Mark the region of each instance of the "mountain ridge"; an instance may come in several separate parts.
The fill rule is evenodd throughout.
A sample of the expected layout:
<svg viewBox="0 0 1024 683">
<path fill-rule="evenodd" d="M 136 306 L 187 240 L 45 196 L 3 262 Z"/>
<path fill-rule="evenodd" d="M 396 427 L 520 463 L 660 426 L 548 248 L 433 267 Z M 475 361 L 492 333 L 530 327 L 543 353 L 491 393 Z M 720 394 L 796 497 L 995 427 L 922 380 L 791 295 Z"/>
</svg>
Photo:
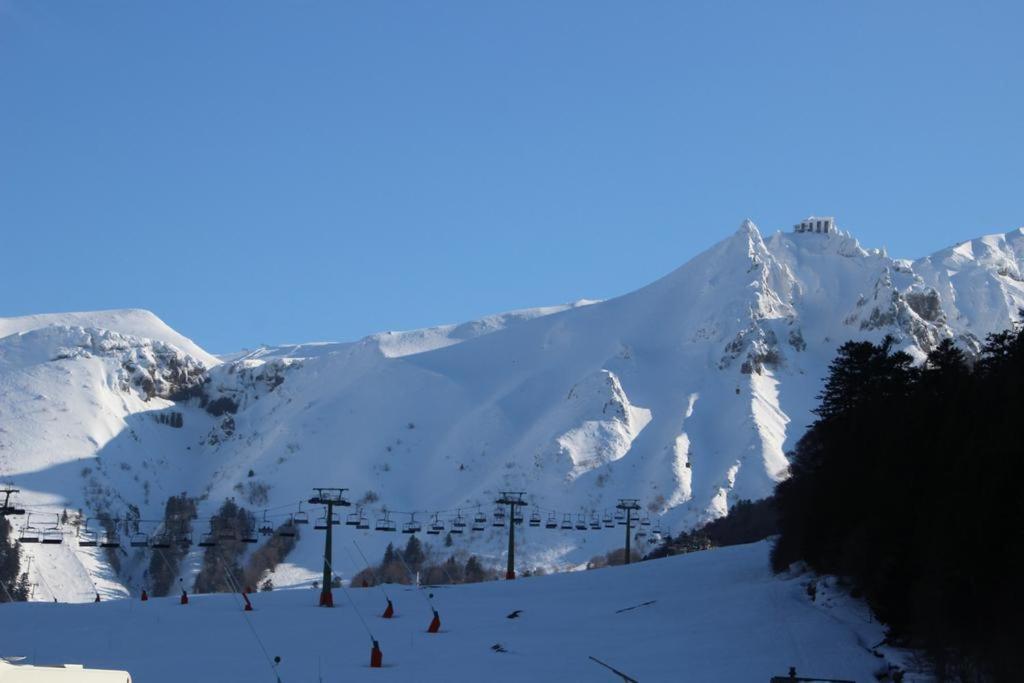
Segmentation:
<svg viewBox="0 0 1024 683">
<path fill-rule="evenodd" d="M 877 340 L 889 333 L 918 360 L 945 337 L 970 350 L 987 334 L 1014 324 L 1024 300 L 1024 229 L 985 236 L 913 261 L 890 259 L 883 250 L 865 249 L 848 233 L 763 235 L 747 220 L 733 234 L 646 287 L 605 301 L 516 311 L 458 325 L 373 335 L 351 342 L 271 347 L 192 367 L 172 343 L 57 324 L 35 329 L 37 358 L 19 361 L 16 349 L 27 342 L 24 331 L 0 338 L 0 401 L 10 405 L 0 420 L 0 478 L 17 482 L 31 504 L 117 513 L 129 504 L 156 518 L 165 497 L 185 491 L 201 499 L 201 516 L 208 516 L 225 497 L 236 496 L 254 510 L 289 505 L 306 498 L 312 485 L 347 485 L 372 519 L 387 508 L 448 516 L 489 506 L 500 489 L 524 490 L 543 514 L 601 516 L 620 497 L 641 497 L 645 514 L 676 530 L 723 515 L 737 499 L 764 497 L 787 472 L 787 453 L 811 419 L 816 395 L 836 347 L 850 338 Z M 571 566 L 622 541 L 616 529 L 579 535 L 551 532 L 524 540 L 523 561 L 538 566 Z M 101 578 L 112 592 L 142 581 L 142 560 L 128 560 L 117 576 L 91 555 L 92 568 L 83 573 L 69 556 L 56 583 Z M 317 535 L 308 535 L 279 570 L 282 577 L 312 576 L 319 554 Z M 500 533 L 490 529 L 453 546 L 498 560 L 503 546 Z M 54 348 L 83 349 L 84 339 L 104 341 L 104 352 L 57 354 Z M 371 551 L 388 537 L 364 532 Z"/>
</svg>

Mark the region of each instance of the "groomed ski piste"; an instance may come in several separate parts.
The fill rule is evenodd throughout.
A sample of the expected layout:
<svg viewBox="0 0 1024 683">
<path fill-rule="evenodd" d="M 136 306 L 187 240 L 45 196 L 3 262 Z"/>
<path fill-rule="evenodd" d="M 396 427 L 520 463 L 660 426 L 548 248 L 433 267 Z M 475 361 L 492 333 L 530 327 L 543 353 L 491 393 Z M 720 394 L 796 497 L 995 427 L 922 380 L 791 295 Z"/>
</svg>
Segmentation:
<svg viewBox="0 0 1024 683">
<path fill-rule="evenodd" d="M 795 668 L 800 676 L 870 682 L 902 653 L 871 649 L 884 639 L 884 630 L 865 606 L 828 582 L 807 574 L 774 575 L 769 568 L 769 541 L 602 569 L 459 586 L 334 588 L 334 609 L 317 607 L 318 591 L 310 585 L 251 595 L 254 610 L 246 613 L 239 594 L 195 595 L 183 606 L 178 597 L 111 600 L 93 604 L 0 603 L 0 656 L 26 656 L 26 663 L 42 664 L 72 662 L 90 667 L 128 670 L 135 680 L 147 683 L 283 681 L 622 681 L 621 677 L 589 658 L 594 657 L 638 681 L 766 682 Z M 383 651 L 383 668 L 370 668 L 371 633 Z M 432 603 L 442 620 L 439 633 L 428 633 Z M 386 592 L 396 605 L 395 618 L 382 619 Z M 817 593 L 813 602 L 806 587 L 817 580 Z"/>
</svg>

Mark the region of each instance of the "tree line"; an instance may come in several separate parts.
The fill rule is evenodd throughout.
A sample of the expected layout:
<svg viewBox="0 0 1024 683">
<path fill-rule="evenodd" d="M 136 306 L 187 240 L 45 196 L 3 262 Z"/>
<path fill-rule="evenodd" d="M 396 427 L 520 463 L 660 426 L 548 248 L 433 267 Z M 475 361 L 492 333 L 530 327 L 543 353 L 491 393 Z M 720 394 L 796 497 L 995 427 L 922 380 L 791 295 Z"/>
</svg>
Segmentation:
<svg viewBox="0 0 1024 683">
<path fill-rule="evenodd" d="M 929 655 L 941 680 L 1008 681 L 1020 679 L 1021 608 L 1024 604 L 1018 556 L 1024 514 L 1019 492 L 1024 472 L 1021 420 L 1024 415 L 1024 332 L 1018 329 L 989 336 L 980 354 L 969 358 L 949 340 L 932 350 L 923 364 L 917 364 L 888 337 L 878 344 L 851 341 L 843 345 L 831 365 L 813 424 L 797 444 L 791 459 L 791 476 L 776 487 L 775 500 L 780 534 L 771 553 L 774 568 L 781 572 L 799 560 L 818 572 L 842 576 L 889 627 L 889 641 L 922 649 Z"/>
</svg>

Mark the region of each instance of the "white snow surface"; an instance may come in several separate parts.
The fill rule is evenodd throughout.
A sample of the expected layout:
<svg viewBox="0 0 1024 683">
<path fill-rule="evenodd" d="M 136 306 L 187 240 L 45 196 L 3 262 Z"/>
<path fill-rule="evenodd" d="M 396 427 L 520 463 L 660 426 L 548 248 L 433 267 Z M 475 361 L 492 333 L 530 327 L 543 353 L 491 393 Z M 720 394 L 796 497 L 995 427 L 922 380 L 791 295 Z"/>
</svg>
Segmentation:
<svg viewBox="0 0 1024 683">
<path fill-rule="evenodd" d="M 0 318 L 0 481 L 17 484 L 35 525 L 53 524 L 62 509 L 119 515 L 134 504 L 145 519 L 160 519 L 167 496 L 184 492 L 200 498 L 200 518 L 209 517 L 228 495 L 278 525 L 318 486 L 346 486 L 353 501 L 363 501 L 371 523 L 383 511 L 418 511 L 420 521 L 489 509 L 500 490 L 520 490 L 546 514 L 601 514 L 622 497 L 639 498 L 647 513 L 672 532 L 724 514 L 736 500 L 764 498 L 787 473 L 788 452 L 811 422 L 815 399 L 837 346 L 850 339 L 878 340 L 888 333 L 918 359 L 945 337 L 975 351 L 986 334 L 1010 327 L 1024 303 L 1024 229 L 983 237 L 916 261 L 890 259 L 882 251 L 865 249 L 850 235 L 776 233 L 767 238 L 748 220 L 735 233 L 663 278 L 635 292 L 610 300 L 513 312 L 459 325 L 374 335 L 355 342 L 286 345 L 214 358 L 143 310 Z M 115 574 L 101 552 L 79 549 L 70 542 L 58 548 L 28 547 L 38 600 L 89 601 L 94 589 L 113 597 L 145 585 L 146 551 L 130 550 Z M 518 536 L 520 567 L 573 567 L 622 543 L 619 528 L 584 532 L 538 529 Z M 301 581 L 315 576 L 323 540 L 310 526 L 273 581 Z M 474 553 L 501 564 L 505 532 L 489 527 L 485 532 L 463 535 L 437 553 Z M 369 531 L 357 535 L 374 560 L 394 536 Z M 201 385 L 207 403 L 230 400 L 238 409 L 214 416 L 190 392 Z M 201 554 L 196 547 L 182 572 L 188 586 Z"/>
<path fill-rule="evenodd" d="M 83 605 L 0 604 L 1 656 L 24 655 L 29 663 L 48 664 L 71 662 L 97 668 L 127 669 L 138 682 L 158 683 L 182 681 L 227 683 L 275 680 L 267 659 L 282 657 L 277 672 L 283 681 L 616 681 L 620 678 L 588 659 L 593 656 L 641 681 L 763 682 L 796 666 L 798 674 L 869 682 L 887 663 L 870 652 L 883 638 L 883 629 L 860 602 L 822 586 L 814 603 L 806 595 L 807 576 L 775 577 L 768 568 L 767 542 L 600 570 L 451 587 L 384 586 L 396 608 L 395 619 L 380 619 L 386 598 L 379 588 L 335 590 L 335 609 L 316 608 L 318 592 L 308 587 L 253 595 L 254 612 L 242 613 L 239 595 L 194 595 L 186 606 L 175 597 L 140 602 L 137 598 Z M 370 633 L 381 645 L 384 668 L 369 669 Z M 431 592 L 443 626 L 438 634 L 425 633 L 432 616 L 426 593 Z"/>
</svg>

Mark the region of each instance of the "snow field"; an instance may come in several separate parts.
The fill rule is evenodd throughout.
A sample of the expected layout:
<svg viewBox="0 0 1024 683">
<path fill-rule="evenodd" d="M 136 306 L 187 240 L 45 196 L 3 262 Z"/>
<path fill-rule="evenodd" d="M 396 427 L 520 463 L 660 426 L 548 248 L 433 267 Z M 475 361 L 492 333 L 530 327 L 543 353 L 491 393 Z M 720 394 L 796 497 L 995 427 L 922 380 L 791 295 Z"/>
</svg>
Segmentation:
<svg viewBox="0 0 1024 683">
<path fill-rule="evenodd" d="M 882 639 L 882 626 L 865 620 L 865 607 L 851 600 L 836 600 L 831 608 L 811 602 L 805 592 L 806 577 L 777 578 L 768 570 L 768 543 L 764 542 L 613 568 L 481 584 L 419 589 L 403 586 L 385 586 L 398 610 L 394 620 L 378 618 L 386 603 L 380 588 L 347 590 L 384 652 L 384 669 L 369 669 L 370 638 L 342 589 L 334 589 L 335 609 L 316 608 L 318 591 L 305 588 L 252 595 L 255 612 L 243 613 L 239 595 L 193 595 L 189 606 L 178 605 L 178 598 L 118 600 L 78 605 L 37 603 L 0 605 L 0 656 L 25 655 L 34 663 L 79 663 L 94 667 L 123 668 L 144 683 L 274 681 L 266 656 L 282 656 L 279 671 L 282 681 L 615 681 L 619 679 L 587 658 L 593 655 L 641 681 L 765 681 L 795 665 L 801 674 L 866 681 L 885 663 L 866 648 Z M 440 634 L 425 633 L 432 614 L 423 593 L 430 591 L 443 623 Z M 247 624 L 246 618 L 267 648 L 265 656 Z M 518 619 L 506 616 L 521 609 Z M 491 650 L 498 643 L 506 652 Z"/>
</svg>

